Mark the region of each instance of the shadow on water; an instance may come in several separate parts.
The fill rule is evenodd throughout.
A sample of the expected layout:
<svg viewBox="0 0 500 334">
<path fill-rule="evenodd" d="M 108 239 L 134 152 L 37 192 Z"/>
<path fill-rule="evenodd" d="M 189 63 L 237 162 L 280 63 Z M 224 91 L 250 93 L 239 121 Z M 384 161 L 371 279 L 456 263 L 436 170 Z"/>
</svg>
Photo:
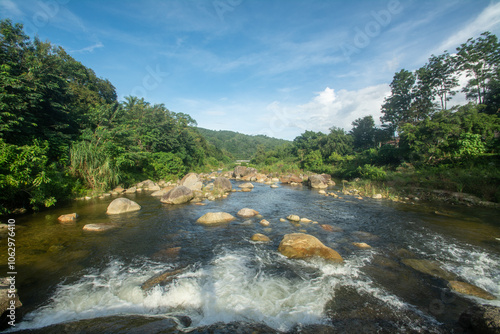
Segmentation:
<svg viewBox="0 0 500 334">
<path fill-rule="evenodd" d="M 257 332 L 296 331 L 323 327 L 343 332 L 392 332 L 402 330 L 420 332 L 445 332 L 456 327 L 459 314 L 470 305 L 488 301 L 449 292 L 447 279 L 410 265 L 416 260 L 429 266 L 435 264 L 458 280 L 469 282 L 500 298 L 500 227 L 498 211 L 494 210 L 399 204 L 381 200 L 325 197 L 305 187 L 282 186 L 273 190 L 268 185 L 256 184 L 252 191 L 231 193 L 227 199 L 205 202 L 205 206 L 189 204 L 175 206 L 163 204 L 148 193 L 126 196 L 143 206 L 139 212 L 109 216 L 104 212 L 112 199 L 74 202 L 66 206 L 17 219 L 17 287 L 27 315 L 18 328 L 27 329 L 54 325 L 39 330 L 50 334 L 67 326 L 89 331 L 134 332 L 135 328 L 149 328 L 147 332 L 155 332 L 158 324 L 174 332 L 181 330 L 201 333 L 219 322 L 254 326 Z M 289 260 L 276 251 L 285 233 L 308 232 L 339 252 L 345 260 L 345 265 L 333 265 L 321 260 Z M 195 221 L 208 211 L 223 211 L 235 215 L 243 207 L 258 210 L 262 218 L 237 219 L 230 223 L 214 227 L 201 226 Z M 184 270 L 171 281 L 146 292 L 140 286 L 151 277 L 176 268 Z M 81 228 L 88 223 L 114 224 L 116 228 L 103 232 L 87 232 Z M 75 224 L 63 225 L 56 220 L 59 215 L 77 211 L 80 217 Z M 317 222 L 295 224 L 279 221 L 291 213 Z M 6 239 L 0 239 L 0 270 L 6 271 Z M 271 243 L 256 243 L 249 240 L 254 233 L 262 233 L 270 237 Z M 360 249 L 353 242 L 366 242 L 372 248 Z M 337 233 L 322 229 L 322 224 L 334 226 Z M 258 224 L 263 217 L 270 222 L 269 228 Z M 123 314 L 135 315 L 124 320 Z M 488 302 L 498 305 L 498 300 Z"/>
</svg>

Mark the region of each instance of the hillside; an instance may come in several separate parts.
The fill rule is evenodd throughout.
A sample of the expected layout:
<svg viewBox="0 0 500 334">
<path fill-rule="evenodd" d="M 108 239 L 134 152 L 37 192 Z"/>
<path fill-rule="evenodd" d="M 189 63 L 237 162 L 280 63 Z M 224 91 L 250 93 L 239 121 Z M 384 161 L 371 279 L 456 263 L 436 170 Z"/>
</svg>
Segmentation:
<svg viewBox="0 0 500 334">
<path fill-rule="evenodd" d="M 211 130 L 197 127 L 199 132 L 207 141 L 218 149 L 227 151 L 236 159 L 251 159 L 257 151 L 258 147 L 262 147 L 266 152 L 282 145 L 290 143 L 291 142 L 283 139 L 272 138 L 264 135 L 247 135 L 236 132 L 224 130 Z"/>
</svg>

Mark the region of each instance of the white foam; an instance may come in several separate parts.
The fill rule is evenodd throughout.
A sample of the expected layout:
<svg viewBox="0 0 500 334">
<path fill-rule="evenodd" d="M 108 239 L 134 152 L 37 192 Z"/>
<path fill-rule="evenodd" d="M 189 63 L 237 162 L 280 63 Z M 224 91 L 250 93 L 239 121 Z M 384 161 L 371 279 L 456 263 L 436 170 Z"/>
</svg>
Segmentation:
<svg viewBox="0 0 500 334">
<path fill-rule="evenodd" d="M 155 314 L 159 315 L 184 314 L 192 318 L 192 328 L 220 322 L 247 321 L 262 323 L 278 330 L 288 330 L 298 324 L 324 323 L 324 308 L 327 302 L 333 298 L 335 288 L 340 285 L 348 285 L 367 292 L 396 308 L 407 307 L 404 303 L 396 297 L 376 287 L 369 278 L 361 274 L 360 268 L 369 260 L 369 255 L 364 258 L 358 256 L 346 260 L 344 265 L 329 264 L 321 260 L 307 261 L 290 260 L 275 252 L 267 252 L 229 251 L 224 250 L 210 263 L 202 267 L 185 271 L 169 284 L 163 287 L 157 286 L 145 294 L 139 286 L 150 277 L 168 269 L 172 269 L 159 264 L 151 263 L 136 267 L 127 267 L 119 261 L 114 261 L 102 272 L 82 277 L 79 282 L 60 286 L 50 304 L 27 316 L 19 328 L 35 328 L 66 321 L 122 314 Z M 276 270 L 277 265 L 284 270 Z"/>
</svg>

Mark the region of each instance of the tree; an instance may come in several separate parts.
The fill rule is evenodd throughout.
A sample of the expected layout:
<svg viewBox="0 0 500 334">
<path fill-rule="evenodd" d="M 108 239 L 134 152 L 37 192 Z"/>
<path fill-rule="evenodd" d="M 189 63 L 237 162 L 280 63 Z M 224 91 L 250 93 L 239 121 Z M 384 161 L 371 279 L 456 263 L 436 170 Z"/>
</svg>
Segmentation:
<svg viewBox="0 0 500 334">
<path fill-rule="evenodd" d="M 411 109 L 414 96 L 413 89 L 416 79 L 414 74 L 406 70 L 403 69 L 394 75 L 393 80 L 390 85 L 391 89 L 391 95 L 385 99 L 384 103 L 381 110 L 383 114 L 381 121 L 388 131 L 394 134 L 395 131 L 399 131 L 402 125 L 409 122 L 413 123 L 415 120 L 412 114 L 412 110 Z"/>
<path fill-rule="evenodd" d="M 496 76 L 500 61 L 500 44 L 497 37 L 489 32 L 483 32 L 480 37 L 476 39 L 470 38 L 467 42 L 462 44 L 457 49 L 457 55 L 455 59 L 456 68 L 461 71 L 464 71 L 469 80 L 463 90 L 466 95 L 467 99 L 472 100 L 479 104 L 485 104 L 488 91 L 488 85 L 492 79 Z"/>
<path fill-rule="evenodd" d="M 372 116 L 370 115 L 362 118 L 359 118 L 352 122 L 353 127 L 350 132 L 353 137 L 353 143 L 355 148 L 360 150 L 364 150 L 375 146 L 375 134 L 376 130 L 374 121 Z"/>
<path fill-rule="evenodd" d="M 440 104 L 441 110 L 447 109 L 447 103 L 456 93 L 455 89 L 458 85 L 458 80 L 455 74 L 456 72 L 453 61 L 448 52 L 443 54 L 438 56 L 433 55 L 429 58 L 429 62 L 417 71 L 417 85 L 419 93 L 430 100 L 438 99 Z"/>
</svg>

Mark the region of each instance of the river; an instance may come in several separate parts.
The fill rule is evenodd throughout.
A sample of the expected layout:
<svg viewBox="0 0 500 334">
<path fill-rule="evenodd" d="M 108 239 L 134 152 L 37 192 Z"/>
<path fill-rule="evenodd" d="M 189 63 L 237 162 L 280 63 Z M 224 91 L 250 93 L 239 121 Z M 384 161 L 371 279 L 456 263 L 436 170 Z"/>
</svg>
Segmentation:
<svg viewBox="0 0 500 334">
<path fill-rule="evenodd" d="M 295 187 L 283 185 L 276 189 L 255 182 L 253 191 L 231 193 L 228 198 L 209 202 L 202 206 L 193 204 L 175 205 L 163 204 L 148 192 L 125 196 L 142 205 L 141 211 L 111 216 L 105 214 L 107 206 L 113 198 L 78 201 L 39 213 L 16 218 L 17 279 L 16 283 L 25 314 L 15 330 L 39 329 L 35 333 L 51 333 L 59 331 L 44 326 L 71 322 L 75 332 L 199 332 L 217 323 L 258 324 L 273 331 L 319 332 L 317 328 L 341 332 L 391 332 L 440 333 L 455 330 L 460 313 L 470 305 L 487 303 L 500 306 L 500 217 L 498 210 L 447 206 L 433 203 L 403 204 L 385 200 L 325 197 L 304 186 Z M 320 259 L 292 260 L 283 256 L 276 250 L 284 235 L 295 232 L 310 233 L 342 255 L 345 264 L 333 264 Z M 498 299 L 490 301 L 449 291 L 447 280 L 415 269 L 407 263 L 408 259 L 424 260 L 437 266 L 456 279 L 482 288 Z M 208 211 L 224 211 L 234 215 L 244 207 L 255 209 L 270 223 L 270 227 L 259 225 L 261 218 L 237 219 L 226 225 L 206 228 L 195 221 Z M 143 291 L 140 286 L 150 278 L 166 270 L 183 270 L 165 285 Z M 115 223 L 117 228 L 104 232 L 88 232 L 81 229 L 86 223 Z M 58 215 L 77 212 L 80 217 L 75 225 L 62 225 L 57 220 Z M 7 272 L 7 245 L 4 237 L 0 242 L 0 272 Z M 291 213 L 319 222 L 294 224 L 280 221 Z M 271 243 L 257 243 L 249 240 L 254 233 L 263 233 L 271 239 Z M 326 231 L 320 224 L 328 224 L 342 230 L 337 232 Z M 352 242 L 365 242 L 372 247 L 367 249 L 355 247 Z M 231 181 L 237 190 L 238 181 Z"/>
</svg>

